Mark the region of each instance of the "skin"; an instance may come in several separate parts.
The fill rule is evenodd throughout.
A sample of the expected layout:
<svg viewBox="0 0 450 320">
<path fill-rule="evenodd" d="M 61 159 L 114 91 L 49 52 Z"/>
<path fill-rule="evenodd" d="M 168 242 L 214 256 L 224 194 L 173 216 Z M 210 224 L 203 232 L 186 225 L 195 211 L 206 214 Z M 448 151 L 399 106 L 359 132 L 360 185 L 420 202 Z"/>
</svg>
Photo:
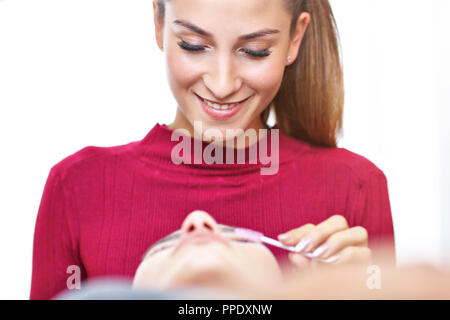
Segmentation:
<svg viewBox="0 0 450 320">
<path fill-rule="evenodd" d="M 155 245 L 147 252 L 137 270 L 134 278 L 133 287 L 141 288 L 163 289 L 193 285 L 223 291 L 243 292 L 248 288 L 258 289 L 282 281 L 282 275 L 280 267 L 271 252 L 263 244 L 252 242 L 242 242 L 243 238 L 232 232 L 225 232 L 209 214 L 203 211 L 194 211 L 184 220 L 179 231 L 180 237 Z M 268 280 L 261 283 L 261 279 Z"/>
<path fill-rule="evenodd" d="M 360 226 L 349 228 L 346 218 L 340 215 L 334 215 L 317 225 L 309 224 L 304 225 L 296 229 L 291 230 L 284 234 L 278 236 L 279 241 L 287 245 L 299 245 L 304 248 L 299 252 L 310 252 L 315 254 L 315 258 L 319 258 L 328 262 L 323 262 L 313 259 L 307 259 L 303 255 L 295 253 L 290 253 L 288 257 L 291 262 L 298 268 L 303 269 L 310 267 L 317 269 L 324 263 L 336 265 L 343 264 L 362 263 L 366 264 L 371 262 L 372 256 L 372 252 L 368 247 L 368 234 L 366 229 Z"/>
<path fill-rule="evenodd" d="M 297 58 L 304 34 L 312 18 L 305 11 L 299 15 L 294 35 L 290 37 L 290 23 L 292 18 L 283 5 L 283 0 L 171 0 L 166 3 L 165 17 L 159 17 L 156 2 L 153 1 L 156 43 L 165 54 L 167 73 L 171 90 L 178 104 L 175 120 L 168 127 L 174 130 L 183 129 L 194 137 L 194 121 L 202 122 L 202 132 L 196 132 L 206 141 L 215 138 L 204 134 L 206 130 L 217 129 L 226 140 L 234 139 L 235 147 L 241 148 L 257 141 L 237 139 L 239 134 L 229 136 L 225 133 L 227 129 L 255 130 L 258 134 L 252 139 L 260 139 L 259 130 L 267 127 L 260 121 L 260 114 L 271 102 L 280 88 L 286 66 L 294 63 Z M 318 225 L 307 224 L 280 236 L 279 240 L 289 245 L 295 245 L 301 241 L 310 239 L 310 244 L 304 248 L 302 252 L 313 252 L 323 244 L 325 249 L 318 257 L 328 259 L 330 264 L 337 264 L 354 261 L 369 261 L 372 253 L 367 246 L 367 231 L 361 227 L 349 228 L 345 217 L 337 215 L 330 218 Z M 195 95 L 223 104 L 240 101 L 251 96 L 246 106 L 231 118 L 224 120 L 213 119 L 204 112 Z M 290 261 L 299 268 L 312 267 L 316 268 L 321 262 L 312 261 L 299 254 L 289 254 Z M 278 30 L 279 32 L 245 41 L 239 40 L 240 36 L 268 28 Z M 174 22 L 179 20 L 186 21 L 210 33 L 210 38 L 195 32 Z M 186 51 L 177 44 L 182 40 L 194 46 L 204 46 L 203 50 L 198 52 Z M 271 52 L 269 56 L 256 58 L 247 54 L 244 49 L 259 51 L 267 49 Z M 290 63 L 287 59 L 288 55 L 292 58 Z"/>
<path fill-rule="evenodd" d="M 133 285 L 134 289 L 156 289 L 160 290 L 186 287 L 207 289 L 205 299 L 217 298 L 226 299 L 403 299 L 448 299 L 450 295 L 450 275 L 447 270 L 440 270 L 432 266 L 422 265 L 398 268 L 392 266 L 380 250 L 380 259 L 375 266 L 360 262 L 341 264 L 332 268 L 326 265 L 321 266 L 321 273 L 311 268 L 300 272 L 296 269 L 282 277 L 280 269 L 270 251 L 261 244 L 232 242 L 237 237 L 229 232 L 224 232 L 212 217 L 204 211 L 194 211 L 185 218 L 179 231 L 181 237 L 155 245 L 145 255 L 135 274 Z M 216 237 L 204 237 L 212 234 Z M 376 272 L 369 267 L 376 267 Z"/>
<path fill-rule="evenodd" d="M 343 264 L 317 272 L 309 271 L 293 274 L 290 279 L 279 286 L 256 295 L 252 298 L 263 299 L 338 299 L 342 300 L 351 299 L 357 300 L 364 299 L 386 300 L 409 299 L 450 299 L 450 274 L 449 269 L 439 268 L 424 264 L 398 268 L 393 266 L 390 262 L 390 258 L 386 257 L 379 260 L 377 265 L 379 272 L 379 286 L 374 289 L 372 280 L 374 274 L 367 266 L 358 264 Z"/>
<path fill-rule="evenodd" d="M 155 19 L 155 29 L 157 44 L 165 53 L 170 87 L 178 104 L 175 120 L 169 127 L 173 129 L 186 129 L 190 135 L 194 136 L 194 121 L 201 121 L 203 131 L 197 134 L 202 134 L 209 129 L 218 129 L 225 138 L 227 129 L 258 130 L 267 128 L 260 120 L 260 114 L 272 101 L 279 89 L 286 66 L 294 62 L 298 54 L 302 39 L 310 20 L 309 14 L 305 13 L 298 18 L 298 25 L 295 35 L 290 39 L 289 32 L 291 17 L 282 4 L 282 0 L 249 0 L 245 1 L 235 0 L 171 0 L 166 3 L 165 19 L 158 18 L 156 3 L 153 3 Z M 210 118 L 202 109 L 194 93 L 206 99 L 224 104 L 241 101 L 251 96 L 246 107 L 229 119 L 217 120 Z M 278 33 L 240 42 L 239 36 L 268 28 L 279 30 Z M 172 23 L 181 19 L 187 21 L 210 33 L 211 38 L 196 33 L 189 29 Z M 181 49 L 177 43 L 181 40 L 196 46 L 206 46 L 203 52 L 192 52 Z M 261 58 L 256 58 L 243 52 L 243 48 L 258 51 L 270 49 L 271 55 Z M 291 63 L 287 62 L 287 55 L 292 58 Z M 204 140 L 210 140 L 209 136 L 203 136 Z M 229 139 L 238 137 L 232 134 Z"/>
</svg>

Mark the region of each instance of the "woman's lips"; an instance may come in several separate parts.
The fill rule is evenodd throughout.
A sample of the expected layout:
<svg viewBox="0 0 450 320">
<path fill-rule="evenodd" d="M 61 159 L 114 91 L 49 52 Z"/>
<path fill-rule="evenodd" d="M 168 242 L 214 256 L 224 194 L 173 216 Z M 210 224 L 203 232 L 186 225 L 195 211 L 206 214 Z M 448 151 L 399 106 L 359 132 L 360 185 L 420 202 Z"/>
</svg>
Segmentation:
<svg viewBox="0 0 450 320">
<path fill-rule="evenodd" d="M 226 105 L 237 104 L 243 102 L 247 99 L 250 97 L 248 97 L 239 101 L 227 103 L 220 103 L 212 100 L 206 99 L 197 94 L 196 94 L 198 97 L 211 103 L 213 103 L 221 105 Z"/>
<path fill-rule="evenodd" d="M 201 106 L 205 113 L 211 117 L 211 118 L 221 120 L 229 118 L 238 113 L 243 106 L 247 104 L 247 102 L 251 97 L 251 96 L 245 99 L 240 102 L 235 106 L 229 109 L 221 110 L 215 109 L 206 104 L 202 98 L 196 94 L 195 94 Z"/>
</svg>

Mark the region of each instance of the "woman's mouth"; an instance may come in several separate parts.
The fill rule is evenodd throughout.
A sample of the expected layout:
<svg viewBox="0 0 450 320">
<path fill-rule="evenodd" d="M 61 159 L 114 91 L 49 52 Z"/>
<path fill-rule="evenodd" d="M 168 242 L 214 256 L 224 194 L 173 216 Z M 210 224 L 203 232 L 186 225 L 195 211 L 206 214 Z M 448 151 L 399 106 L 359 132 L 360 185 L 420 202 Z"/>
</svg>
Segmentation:
<svg viewBox="0 0 450 320">
<path fill-rule="evenodd" d="M 206 114 L 215 119 L 226 119 L 231 117 L 237 113 L 246 103 L 251 97 L 249 97 L 241 101 L 236 103 L 226 104 L 217 104 L 202 98 L 199 95 L 195 94 L 199 101 L 202 107 Z"/>
</svg>

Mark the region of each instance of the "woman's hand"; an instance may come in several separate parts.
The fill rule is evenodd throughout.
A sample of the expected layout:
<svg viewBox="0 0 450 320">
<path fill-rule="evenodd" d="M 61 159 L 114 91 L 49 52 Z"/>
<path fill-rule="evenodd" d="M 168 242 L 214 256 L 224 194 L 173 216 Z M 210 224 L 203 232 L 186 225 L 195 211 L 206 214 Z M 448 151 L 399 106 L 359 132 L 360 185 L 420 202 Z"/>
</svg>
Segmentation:
<svg viewBox="0 0 450 320">
<path fill-rule="evenodd" d="M 311 252 L 314 257 L 312 260 L 298 253 L 289 253 L 289 260 L 296 266 L 302 268 L 310 266 L 311 264 L 315 267 L 326 264 L 336 264 L 352 262 L 369 262 L 371 259 L 371 251 L 368 247 L 368 234 L 365 228 L 358 226 L 349 228 L 345 217 L 338 215 L 334 215 L 317 225 L 307 224 L 278 236 L 278 238 L 283 244 L 291 246 L 296 245 L 300 252 Z"/>
</svg>

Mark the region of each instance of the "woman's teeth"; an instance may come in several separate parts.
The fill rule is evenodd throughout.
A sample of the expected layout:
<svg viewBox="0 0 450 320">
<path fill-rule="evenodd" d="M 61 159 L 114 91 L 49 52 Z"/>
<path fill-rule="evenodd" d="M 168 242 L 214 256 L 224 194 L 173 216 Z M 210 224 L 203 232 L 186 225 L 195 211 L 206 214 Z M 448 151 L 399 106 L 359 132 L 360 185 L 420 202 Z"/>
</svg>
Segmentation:
<svg viewBox="0 0 450 320">
<path fill-rule="evenodd" d="M 230 109 L 236 106 L 238 104 L 221 105 L 209 102 L 209 101 L 203 99 L 204 102 L 209 106 L 217 110 L 225 110 Z"/>
</svg>

